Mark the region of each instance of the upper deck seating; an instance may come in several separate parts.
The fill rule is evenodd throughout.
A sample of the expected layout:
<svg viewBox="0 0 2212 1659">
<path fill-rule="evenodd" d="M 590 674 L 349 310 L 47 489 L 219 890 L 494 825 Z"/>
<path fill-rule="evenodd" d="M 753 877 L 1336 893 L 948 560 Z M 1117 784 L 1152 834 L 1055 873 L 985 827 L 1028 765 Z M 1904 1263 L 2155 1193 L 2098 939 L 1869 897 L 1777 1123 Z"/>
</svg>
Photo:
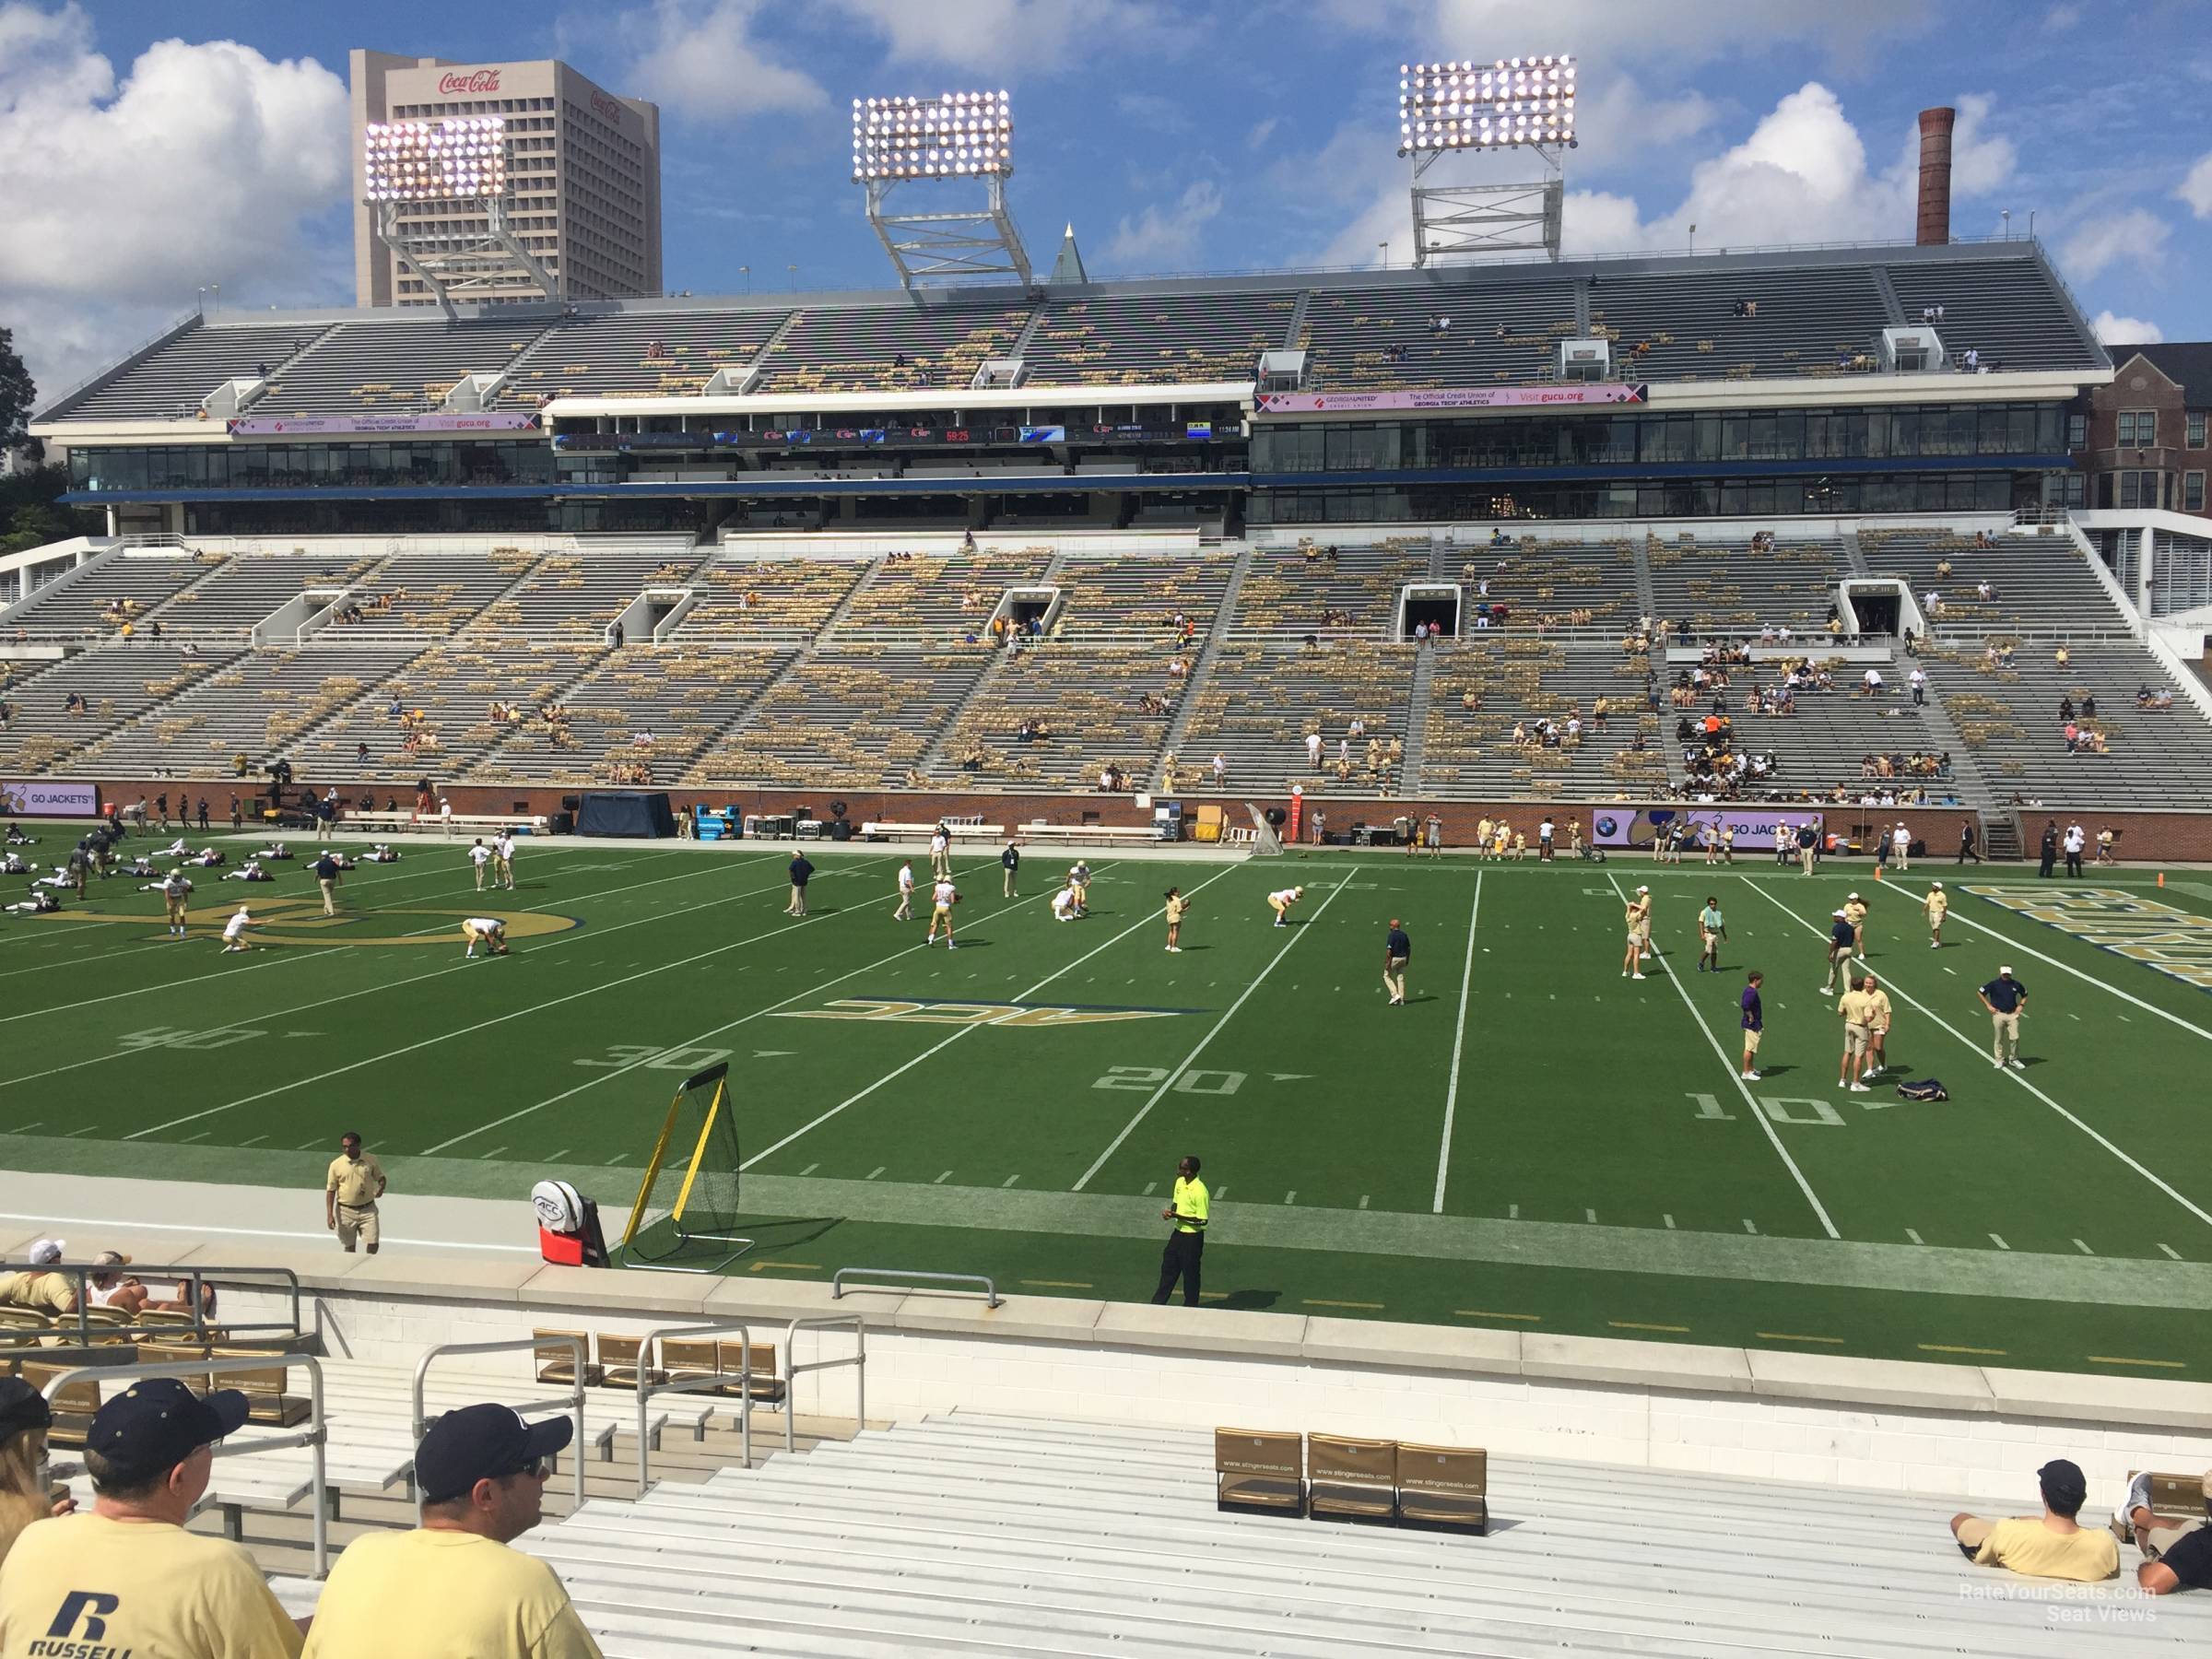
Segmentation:
<svg viewBox="0 0 2212 1659">
<path fill-rule="evenodd" d="M 1305 385 L 1311 391 L 1347 391 L 1408 385 L 1447 387 L 1544 382 L 1556 379 L 1558 341 L 1575 331 L 1574 284 L 1547 278 L 1464 287 L 1316 289 L 1309 301 L 1300 342 L 1307 353 Z M 1439 333 L 1430 324 L 1448 318 L 1449 327 Z"/>
<path fill-rule="evenodd" d="M 966 387 L 984 359 L 1007 355 L 1027 323 L 1030 309 L 1025 305 L 908 305 L 828 307 L 799 310 L 782 339 L 766 356 L 763 392 L 806 393 L 894 390 L 924 386 L 952 389 Z"/>
<path fill-rule="evenodd" d="M 662 396 L 696 394 L 717 371 L 750 364 L 789 312 L 782 306 L 768 309 L 629 313 L 573 319 L 553 328 L 501 389 L 499 402 L 508 407 L 528 407 L 553 397 Z"/>
<path fill-rule="evenodd" d="M 1025 383 L 1039 385 L 1164 383 L 1206 383 L 1251 381 L 1262 352 L 1284 347 L 1296 296 L 1288 291 L 1174 295 L 1096 294 L 1051 303 L 1024 352 Z"/>
</svg>

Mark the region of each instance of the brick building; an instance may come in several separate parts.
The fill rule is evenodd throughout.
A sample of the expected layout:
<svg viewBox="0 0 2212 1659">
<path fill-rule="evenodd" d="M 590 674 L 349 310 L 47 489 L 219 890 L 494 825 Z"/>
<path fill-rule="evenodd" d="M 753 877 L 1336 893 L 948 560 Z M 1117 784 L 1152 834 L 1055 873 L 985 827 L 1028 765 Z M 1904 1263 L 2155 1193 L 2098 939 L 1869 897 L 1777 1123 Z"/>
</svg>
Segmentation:
<svg viewBox="0 0 2212 1659">
<path fill-rule="evenodd" d="M 2207 517 L 2206 476 L 2212 465 L 2206 426 L 2212 415 L 2212 341 L 2112 347 L 2116 370 L 2111 382 L 2088 390 L 2071 415 L 2067 441 L 2077 469 L 2068 480 L 2068 505 L 2100 509 L 2159 509 Z"/>
</svg>

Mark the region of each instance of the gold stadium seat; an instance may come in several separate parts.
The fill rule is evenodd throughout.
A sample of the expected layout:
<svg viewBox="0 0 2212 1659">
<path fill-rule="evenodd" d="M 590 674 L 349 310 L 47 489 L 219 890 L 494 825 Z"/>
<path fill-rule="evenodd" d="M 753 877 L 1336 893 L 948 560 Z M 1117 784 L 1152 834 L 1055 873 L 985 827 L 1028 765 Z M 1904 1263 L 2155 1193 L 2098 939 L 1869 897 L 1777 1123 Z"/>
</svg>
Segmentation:
<svg viewBox="0 0 2212 1659">
<path fill-rule="evenodd" d="M 1215 1432 L 1215 1465 L 1218 1511 L 1245 1510 L 1302 1517 L 1306 1507 L 1303 1441 L 1299 1433 L 1218 1428 Z"/>
<path fill-rule="evenodd" d="M 1424 1528 L 1470 1531 L 1479 1535 L 1487 1532 L 1487 1451 L 1480 1448 L 1453 1448 L 1401 1442 L 1397 1450 L 1396 1475 L 1400 1524 Z"/>
<path fill-rule="evenodd" d="M 583 1383 L 587 1386 L 597 1386 L 601 1380 L 601 1369 L 592 1361 L 593 1347 L 591 1333 L 584 1331 L 534 1329 L 533 1337 L 537 1346 L 533 1350 L 536 1381 L 566 1385 L 575 1382 L 575 1352 L 559 1339 L 573 1336 L 581 1342 L 584 1366 Z"/>
<path fill-rule="evenodd" d="M 1308 1434 L 1309 1514 L 1312 1518 L 1389 1523 L 1396 1519 L 1397 1442 L 1319 1434 Z"/>
</svg>

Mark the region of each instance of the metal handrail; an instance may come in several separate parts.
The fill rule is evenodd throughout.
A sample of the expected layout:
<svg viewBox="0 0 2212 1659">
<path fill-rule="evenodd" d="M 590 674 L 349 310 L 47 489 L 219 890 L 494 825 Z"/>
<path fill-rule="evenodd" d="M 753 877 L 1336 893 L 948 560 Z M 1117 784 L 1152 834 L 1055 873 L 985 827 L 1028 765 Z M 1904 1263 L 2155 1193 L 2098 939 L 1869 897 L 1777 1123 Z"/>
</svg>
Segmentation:
<svg viewBox="0 0 2212 1659">
<path fill-rule="evenodd" d="M 425 1398 L 427 1374 L 433 1360 L 443 1356 L 529 1350 L 534 1353 L 544 1347 L 565 1345 L 572 1352 L 574 1384 L 571 1394 L 564 1398 L 526 1401 L 512 1406 L 518 1412 L 559 1406 L 571 1411 L 576 1430 L 571 1442 L 574 1502 L 580 1507 L 585 1499 L 583 1465 L 585 1375 L 589 1356 L 586 1339 L 571 1334 L 474 1343 L 440 1345 L 424 1353 L 416 1369 L 412 1388 L 412 1433 L 418 1445 L 426 1429 Z M 420 1490 L 410 1470 L 410 1485 Z"/>
<path fill-rule="evenodd" d="M 662 1394 L 706 1392 L 725 1385 L 729 1373 L 722 1372 L 679 1382 L 666 1380 L 648 1385 L 643 1375 L 649 1358 L 658 1370 L 658 1349 L 663 1338 L 699 1338 L 737 1334 L 743 1340 L 743 1355 L 737 1377 L 741 1392 L 740 1430 L 742 1464 L 748 1470 L 752 1465 L 750 1433 L 750 1333 L 748 1324 L 739 1323 L 711 1325 L 664 1326 L 650 1331 L 640 1340 L 637 1404 L 638 1497 L 645 1496 L 649 1472 L 647 1401 Z"/>
<path fill-rule="evenodd" d="M 796 1377 L 804 1372 L 852 1366 L 856 1369 L 856 1427 L 860 1430 L 866 1429 L 865 1384 L 865 1324 L 859 1314 L 804 1317 L 794 1319 L 786 1329 L 784 1374 L 787 1391 L 784 1405 L 784 1438 L 786 1453 L 795 1453 Z M 841 1359 L 800 1363 L 795 1357 L 795 1334 L 800 1330 L 842 1328 L 849 1325 L 857 1338 L 855 1354 Z"/>
<path fill-rule="evenodd" d="M 846 1267 L 835 1271 L 832 1280 L 832 1300 L 842 1298 L 845 1277 L 855 1275 L 877 1278 L 895 1278 L 933 1283 L 956 1283 L 979 1285 L 983 1288 L 988 1306 L 994 1309 L 1001 1305 L 1001 1299 L 996 1292 L 994 1279 L 985 1275 L 915 1271 L 863 1267 Z"/>
<path fill-rule="evenodd" d="M 212 1371 L 236 1371 L 274 1370 L 283 1373 L 294 1365 L 305 1367 L 309 1374 L 311 1414 L 307 1427 L 300 1432 L 240 1444 L 216 1443 L 214 1455 L 240 1456 L 306 1446 L 312 1451 L 313 1575 L 318 1580 L 327 1577 L 329 1563 L 324 1398 L 322 1364 L 315 1356 L 286 1353 L 257 1359 L 228 1356 L 194 1362 L 173 1362 L 120 1367 L 87 1366 L 66 1370 L 50 1381 L 42 1394 L 51 1406 L 64 1389 L 88 1379 L 94 1382 L 163 1378 L 208 1379 Z"/>
<path fill-rule="evenodd" d="M 141 1325 L 92 1321 L 89 1280 L 96 1273 L 112 1272 L 117 1277 L 189 1279 L 191 1291 L 192 1333 L 205 1342 L 211 1327 L 229 1333 L 266 1332 L 300 1335 L 300 1283 L 297 1271 L 282 1267 L 234 1267 L 189 1265 L 140 1266 L 133 1262 L 107 1270 L 86 1264 L 41 1264 L 0 1260 L 0 1272 L 50 1273 L 68 1277 L 75 1286 L 76 1332 L 80 1346 L 88 1346 L 95 1333 L 104 1340 L 128 1335 L 157 1340 L 176 1339 L 188 1328 L 179 1324 Z M 208 1319 L 201 1307 L 206 1280 L 250 1275 L 278 1276 L 289 1292 L 290 1320 L 239 1322 Z M 52 1329 L 67 1330 L 66 1324 L 57 1324 Z M 248 1285 L 249 1288 L 277 1288 Z"/>
</svg>

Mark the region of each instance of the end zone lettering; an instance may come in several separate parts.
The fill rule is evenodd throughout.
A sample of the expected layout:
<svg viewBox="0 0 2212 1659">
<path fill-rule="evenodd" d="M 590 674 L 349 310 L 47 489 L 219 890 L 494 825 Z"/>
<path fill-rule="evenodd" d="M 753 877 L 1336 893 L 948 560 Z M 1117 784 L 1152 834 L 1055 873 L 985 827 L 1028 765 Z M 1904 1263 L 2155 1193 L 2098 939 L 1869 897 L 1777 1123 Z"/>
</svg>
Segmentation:
<svg viewBox="0 0 2212 1659">
<path fill-rule="evenodd" d="M 1966 888 L 1969 893 L 2204 990 L 2212 990 L 2212 919 L 2114 888 L 2087 888 L 2053 892 L 1976 884 Z"/>
</svg>

